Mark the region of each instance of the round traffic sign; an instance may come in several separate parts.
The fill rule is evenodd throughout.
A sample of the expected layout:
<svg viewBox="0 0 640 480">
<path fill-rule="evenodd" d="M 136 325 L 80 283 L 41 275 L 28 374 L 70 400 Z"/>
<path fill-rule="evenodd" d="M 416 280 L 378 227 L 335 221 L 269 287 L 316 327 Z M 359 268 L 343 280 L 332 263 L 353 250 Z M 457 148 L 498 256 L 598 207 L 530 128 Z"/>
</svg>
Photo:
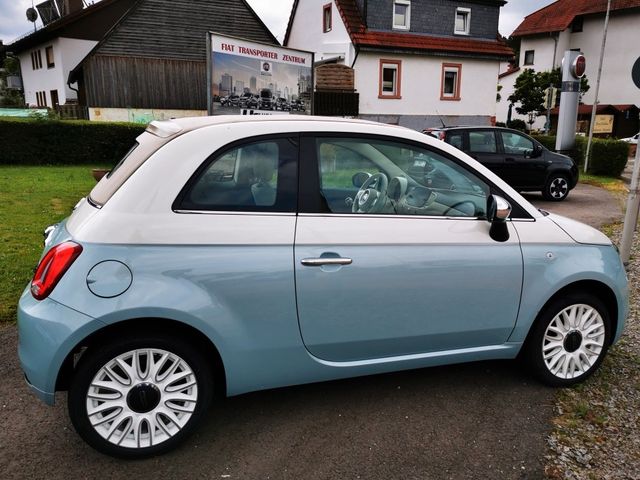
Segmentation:
<svg viewBox="0 0 640 480">
<path fill-rule="evenodd" d="M 640 88 L 640 58 L 638 58 L 635 63 L 632 69 L 632 78 L 635 85 L 639 88 Z"/>
<path fill-rule="evenodd" d="M 572 75 L 576 78 L 581 78 L 584 76 L 586 69 L 586 60 L 584 55 L 577 56 L 572 65 L 571 70 Z"/>
</svg>

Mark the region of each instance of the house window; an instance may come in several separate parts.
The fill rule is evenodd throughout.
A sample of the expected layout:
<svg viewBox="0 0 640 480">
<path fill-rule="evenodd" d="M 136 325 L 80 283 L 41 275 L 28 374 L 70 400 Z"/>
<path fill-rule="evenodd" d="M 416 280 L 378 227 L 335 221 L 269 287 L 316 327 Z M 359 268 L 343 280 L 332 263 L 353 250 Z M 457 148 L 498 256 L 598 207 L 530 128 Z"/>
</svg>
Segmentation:
<svg viewBox="0 0 640 480">
<path fill-rule="evenodd" d="M 454 33 L 462 35 L 470 35 L 470 23 L 471 9 L 460 7 L 456 9 L 455 26 Z"/>
<path fill-rule="evenodd" d="M 457 64 L 443 63 L 442 68 L 441 95 L 441 100 L 452 100 L 456 101 L 461 99 L 460 93 L 461 75 L 462 64 Z"/>
<path fill-rule="evenodd" d="M 578 33 L 583 31 L 583 29 L 584 17 L 580 16 L 576 16 L 578 17 L 575 17 L 572 23 L 571 28 L 572 33 Z"/>
<path fill-rule="evenodd" d="M 38 107 L 47 107 L 46 91 L 41 91 L 40 92 L 36 92 L 36 102 Z"/>
<path fill-rule="evenodd" d="M 524 61 L 524 65 L 533 65 L 534 63 L 534 55 L 535 51 L 533 50 L 528 50 L 525 52 Z"/>
<path fill-rule="evenodd" d="M 331 31 L 332 27 L 332 4 L 330 3 L 323 6 L 323 32 L 327 32 Z"/>
<path fill-rule="evenodd" d="M 388 60 L 380 59 L 380 66 L 379 91 L 379 98 L 384 99 L 401 99 L 401 61 L 395 60 Z"/>
<path fill-rule="evenodd" d="M 411 2 L 407 0 L 395 0 L 393 3 L 393 29 L 408 30 L 410 29 L 410 12 Z"/>
<path fill-rule="evenodd" d="M 42 67 L 42 59 L 41 50 L 35 50 L 37 51 L 32 51 L 31 54 L 32 66 L 33 70 L 41 69 Z"/>
<path fill-rule="evenodd" d="M 53 68 L 55 67 L 54 54 L 52 45 L 45 48 L 45 52 L 47 65 L 48 68 Z"/>
</svg>

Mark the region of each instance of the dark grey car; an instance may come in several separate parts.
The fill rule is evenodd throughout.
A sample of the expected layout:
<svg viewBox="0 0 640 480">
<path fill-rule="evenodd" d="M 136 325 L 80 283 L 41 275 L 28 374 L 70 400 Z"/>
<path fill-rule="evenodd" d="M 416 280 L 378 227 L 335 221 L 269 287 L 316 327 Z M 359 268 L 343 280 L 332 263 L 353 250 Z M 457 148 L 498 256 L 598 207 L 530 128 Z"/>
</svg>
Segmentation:
<svg viewBox="0 0 640 480">
<path fill-rule="evenodd" d="M 535 139 L 519 131 L 498 127 L 449 127 L 438 129 L 429 129 L 422 131 L 446 142 L 465 152 L 498 175 L 517 191 L 541 191 L 545 199 L 552 201 L 564 200 L 577 183 L 579 177 L 578 168 L 570 157 L 550 151 Z"/>
</svg>

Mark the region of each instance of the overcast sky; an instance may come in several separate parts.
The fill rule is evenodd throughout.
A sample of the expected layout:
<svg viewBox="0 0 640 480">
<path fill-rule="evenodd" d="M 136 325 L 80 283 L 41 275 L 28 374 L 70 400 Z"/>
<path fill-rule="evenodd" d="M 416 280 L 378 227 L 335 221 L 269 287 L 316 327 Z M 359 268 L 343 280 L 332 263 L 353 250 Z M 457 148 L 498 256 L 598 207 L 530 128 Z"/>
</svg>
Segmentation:
<svg viewBox="0 0 640 480">
<path fill-rule="evenodd" d="M 27 21 L 25 13 L 27 8 L 32 6 L 32 0 L 0 0 L 0 39 L 6 44 L 33 29 L 32 24 Z M 282 41 L 285 32 L 289 14 L 293 0 L 248 0 L 251 5 L 277 38 Z M 502 8 L 500 20 L 500 33 L 507 36 L 513 31 L 526 15 L 552 2 L 552 0 L 510 0 L 506 6 Z M 42 0 L 35 0 L 36 5 Z M 37 24 L 41 25 L 39 19 Z"/>
</svg>

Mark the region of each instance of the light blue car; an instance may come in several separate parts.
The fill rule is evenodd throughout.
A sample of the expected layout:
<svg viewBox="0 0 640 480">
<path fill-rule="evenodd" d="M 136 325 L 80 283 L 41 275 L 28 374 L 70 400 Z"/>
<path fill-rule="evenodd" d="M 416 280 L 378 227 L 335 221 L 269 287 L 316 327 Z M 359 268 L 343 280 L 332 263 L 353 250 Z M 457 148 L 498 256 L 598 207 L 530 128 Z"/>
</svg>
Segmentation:
<svg viewBox="0 0 640 480">
<path fill-rule="evenodd" d="M 46 230 L 45 252 L 19 306 L 20 359 L 28 384 L 43 401 L 53 405 L 55 391 L 68 390 L 69 415 L 79 434 L 97 450 L 120 457 L 143 457 L 167 451 L 183 439 L 203 420 L 214 394 L 231 396 L 261 389 L 469 361 L 523 357 L 535 375 L 548 385 L 567 386 L 583 380 L 596 370 L 609 348 L 621 335 L 627 313 L 627 277 L 616 250 L 606 236 L 583 224 L 538 210 L 487 169 L 452 146 L 410 130 L 367 122 L 295 116 L 224 117 L 153 122 L 131 151 L 76 207 L 69 219 Z"/>
</svg>

